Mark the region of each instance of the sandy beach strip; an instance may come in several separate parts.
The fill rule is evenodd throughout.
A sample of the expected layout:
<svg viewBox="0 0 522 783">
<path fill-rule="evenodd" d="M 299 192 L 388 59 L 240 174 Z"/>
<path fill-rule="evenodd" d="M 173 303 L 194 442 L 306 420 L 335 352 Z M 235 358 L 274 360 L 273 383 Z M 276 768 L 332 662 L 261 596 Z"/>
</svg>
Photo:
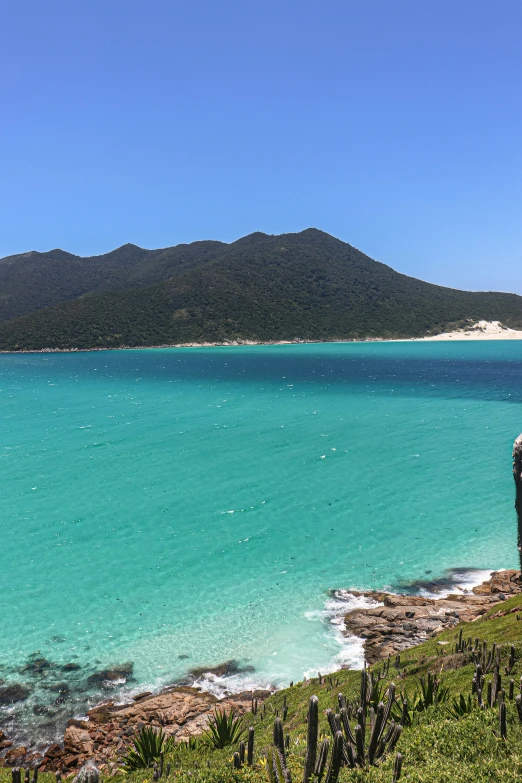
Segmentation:
<svg viewBox="0 0 522 783">
<path fill-rule="evenodd" d="M 451 340 L 455 341 L 468 340 L 518 340 L 522 339 L 522 331 L 508 328 L 504 326 L 498 321 L 486 321 L 482 320 L 472 325 L 467 329 L 458 330 L 420 338 L 413 338 L 414 340 L 447 341 Z"/>
</svg>

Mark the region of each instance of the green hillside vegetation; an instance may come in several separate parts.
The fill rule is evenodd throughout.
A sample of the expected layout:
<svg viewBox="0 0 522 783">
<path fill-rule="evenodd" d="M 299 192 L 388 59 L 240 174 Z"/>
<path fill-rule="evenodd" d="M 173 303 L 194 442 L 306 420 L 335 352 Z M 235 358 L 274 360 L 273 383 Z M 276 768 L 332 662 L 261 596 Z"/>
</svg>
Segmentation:
<svg viewBox="0 0 522 783">
<path fill-rule="evenodd" d="M 410 783 L 492 783 L 496 781 L 518 781 L 522 775 L 522 725 L 516 704 L 522 670 L 522 594 L 502 604 L 500 617 L 495 606 L 482 619 L 468 624 L 464 623 L 401 655 L 398 664 L 392 659 L 387 675 L 380 681 L 378 699 L 382 698 L 391 681 L 395 681 L 400 715 L 402 695 L 407 697 L 412 724 L 406 723 L 394 751 L 378 765 L 355 769 L 341 766 L 339 782 L 392 783 L 395 754 L 399 751 L 403 758 L 401 779 Z M 360 694 L 361 672 L 343 670 L 331 675 L 298 683 L 273 695 L 255 714 L 247 714 L 241 723 L 244 728 L 254 727 L 254 755 L 252 768 L 244 763 L 240 769 L 233 768 L 233 755 L 238 749 L 238 737 L 232 745 L 220 750 L 210 748 L 201 741 L 167 750 L 165 762 L 170 765 L 169 779 L 185 783 L 271 783 L 266 760 L 273 745 L 273 729 L 276 716 L 282 717 L 283 731 L 290 739 L 286 759 L 293 783 L 302 783 L 307 745 L 307 715 L 310 697 L 318 696 L 319 738 L 332 737 L 326 711 L 339 712 L 339 694 L 343 693 L 348 702 L 356 700 Z M 476 639 L 487 642 L 488 654 L 496 641 L 500 656 L 503 694 L 494 706 L 479 708 L 477 695 L 471 696 L 471 684 L 476 670 L 471 651 L 455 652 L 461 629 L 464 646 L 470 638 L 472 648 Z M 422 678 L 426 684 L 428 673 L 439 679 L 439 702 L 419 711 L 413 710 Z M 151 768 L 111 777 L 117 783 L 148 783 L 153 777 Z M 499 703 L 503 700 L 506 706 L 506 738 L 501 736 Z M 455 704 L 461 694 L 469 704 L 460 716 Z M 493 667 L 485 673 L 484 699 L 488 684 L 494 678 Z M 43 774 L 38 778 L 43 783 L 54 783 L 54 776 Z M 371 669 L 375 679 L 383 670 L 382 662 Z M 8 783 L 10 772 L 0 772 L 0 783 Z M 510 667 L 511 644 L 514 646 L 514 664 L 506 675 L 506 667 Z M 510 699 L 510 680 L 513 680 L 514 694 Z M 310 783 L 317 783 L 317 776 L 312 775 Z M 354 730 L 356 718 L 349 721 Z M 322 781 L 326 781 L 328 764 Z"/>
<path fill-rule="evenodd" d="M 31 252 L 0 259 L 0 323 L 90 292 L 98 292 L 152 284 L 184 272 L 211 259 L 223 245 L 219 242 L 208 241 L 192 243 L 162 250 L 145 250 L 129 243 L 105 255 L 83 258 L 57 249 L 45 253 Z"/>
<path fill-rule="evenodd" d="M 398 273 L 343 242 L 311 228 L 300 233 L 275 236 L 256 233 L 228 245 L 207 241 L 161 251 L 143 251 L 130 245 L 115 252 L 105 279 L 97 278 L 96 289 L 62 296 L 67 301 L 0 324 L 0 350 L 57 348 L 86 348 L 231 341 L 326 340 L 422 336 L 473 320 L 498 320 L 510 327 L 522 328 L 522 298 L 514 294 L 465 292 L 433 285 Z M 24 307 L 32 306 L 27 294 Z M 49 293 L 56 285 L 50 280 Z M 96 270 L 104 266 L 98 259 Z"/>
</svg>

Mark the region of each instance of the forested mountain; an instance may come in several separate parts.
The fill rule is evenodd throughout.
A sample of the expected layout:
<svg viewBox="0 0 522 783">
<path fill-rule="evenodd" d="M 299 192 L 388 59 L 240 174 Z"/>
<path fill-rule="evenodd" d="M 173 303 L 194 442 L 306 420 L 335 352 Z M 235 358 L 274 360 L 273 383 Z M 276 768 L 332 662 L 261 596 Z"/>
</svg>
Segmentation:
<svg viewBox="0 0 522 783">
<path fill-rule="evenodd" d="M 112 290 L 141 285 L 148 285 L 182 273 L 212 258 L 223 245 L 219 242 L 207 241 L 157 250 L 145 250 L 129 243 L 105 255 L 83 258 L 58 249 L 43 253 L 33 251 L 0 259 L 0 322 L 67 300 L 75 298 L 89 292 Z"/>
<path fill-rule="evenodd" d="M 162 250 L 146 251 L 129 244 L 104 256 L 84 260 L 58 250 L 42 254 L 34 253 L 0 260 L 0 296 L 6 312 L 25 312 L 33 307 L 37 312 L 0 323 L 0 350 L 147 345 L 245 339 L 266 341 L 291 339 L 322 340 L 380 337 L 421 336 L 467 319 L 499 320 L 509 326 L 522 328 L 522 297 L 511 294 L 466 292 L 437 286 L 397 273 L 388 266 L 375 261 L 349 245 L 313 228 L 297 234 L 271 235 L 255 233 L 233 243 L 199 242 Z M 50 301 L 61 303 L 45 308 Z"/>
</svg>

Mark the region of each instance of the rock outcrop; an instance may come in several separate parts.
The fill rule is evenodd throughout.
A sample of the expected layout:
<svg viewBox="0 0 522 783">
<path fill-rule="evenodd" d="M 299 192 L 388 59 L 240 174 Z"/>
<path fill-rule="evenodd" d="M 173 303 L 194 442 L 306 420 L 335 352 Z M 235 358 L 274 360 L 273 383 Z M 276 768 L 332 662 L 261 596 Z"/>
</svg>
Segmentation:
<svg viewBox="0 0 522 783">
<path fill-rule="evenodd" d="M 354 609 L 346 614 L 344 631 L 347 636 L 353 635 L 363 639 L 366 662 L 371 664 L 414 646 L 462 621 L 469 622 L 475 620 L 487 611 L 492 604 L 502 602 L 508 597 L 522 591 L 522 576 L 520 571 L 506 570 L 493 573 L 488 581 L 474 588 L 471 593 L 452 594 L 440 599 L 373 592 L 353 592 L 357 596 L 363 596 L 376 603 L 371 606 Z"/>
<path fill-rule="evenodd" d="M 59 770 L 73 772 L 91 757 L 101 768 L 110 773 L 118 768 L 137 731 L 146 725 L 161 728 L 165 734 L 180 742 L 199 735 L 205 730 L 209 718 L 217 707 L 241 715 L 250 710 L 252 695 L 251 691 L 229 696 L 221 700 L 210 694 L 190 687 L 171 687 L 157 694 L 147 694 L 136 697 L 132 703 L 118 706 L 111 702 L 99 705 L 88 712 L 86 720 L 70 719 L 65 731 L 63 747 L 56 743 L 48 749 L 40 765 L 40 771 Z M 254 695 L 260 703 L 269 695 L 270 691 L 256 691 Z"/>
</svg>

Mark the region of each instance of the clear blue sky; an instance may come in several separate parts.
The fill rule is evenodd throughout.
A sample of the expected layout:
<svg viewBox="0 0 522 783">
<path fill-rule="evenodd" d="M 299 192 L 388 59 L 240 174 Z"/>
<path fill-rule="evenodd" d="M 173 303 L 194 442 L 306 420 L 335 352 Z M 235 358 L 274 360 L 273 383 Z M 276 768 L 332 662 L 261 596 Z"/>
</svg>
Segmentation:
<svg viewBox="0 0 522 783">
<path fill-rule="evenodd" d="M 63 248 L 82 255 L 99 254 L 129 241 L 150 249 L 206 238 L 228 241 L 257 230 L 278 234 L 315 225 L 401 271 L 437 283 L 470 288 L 522 291 L 522 0 L 183 0 L 0 0 L 0 256 L 35 249 Z"/>
</svg>

